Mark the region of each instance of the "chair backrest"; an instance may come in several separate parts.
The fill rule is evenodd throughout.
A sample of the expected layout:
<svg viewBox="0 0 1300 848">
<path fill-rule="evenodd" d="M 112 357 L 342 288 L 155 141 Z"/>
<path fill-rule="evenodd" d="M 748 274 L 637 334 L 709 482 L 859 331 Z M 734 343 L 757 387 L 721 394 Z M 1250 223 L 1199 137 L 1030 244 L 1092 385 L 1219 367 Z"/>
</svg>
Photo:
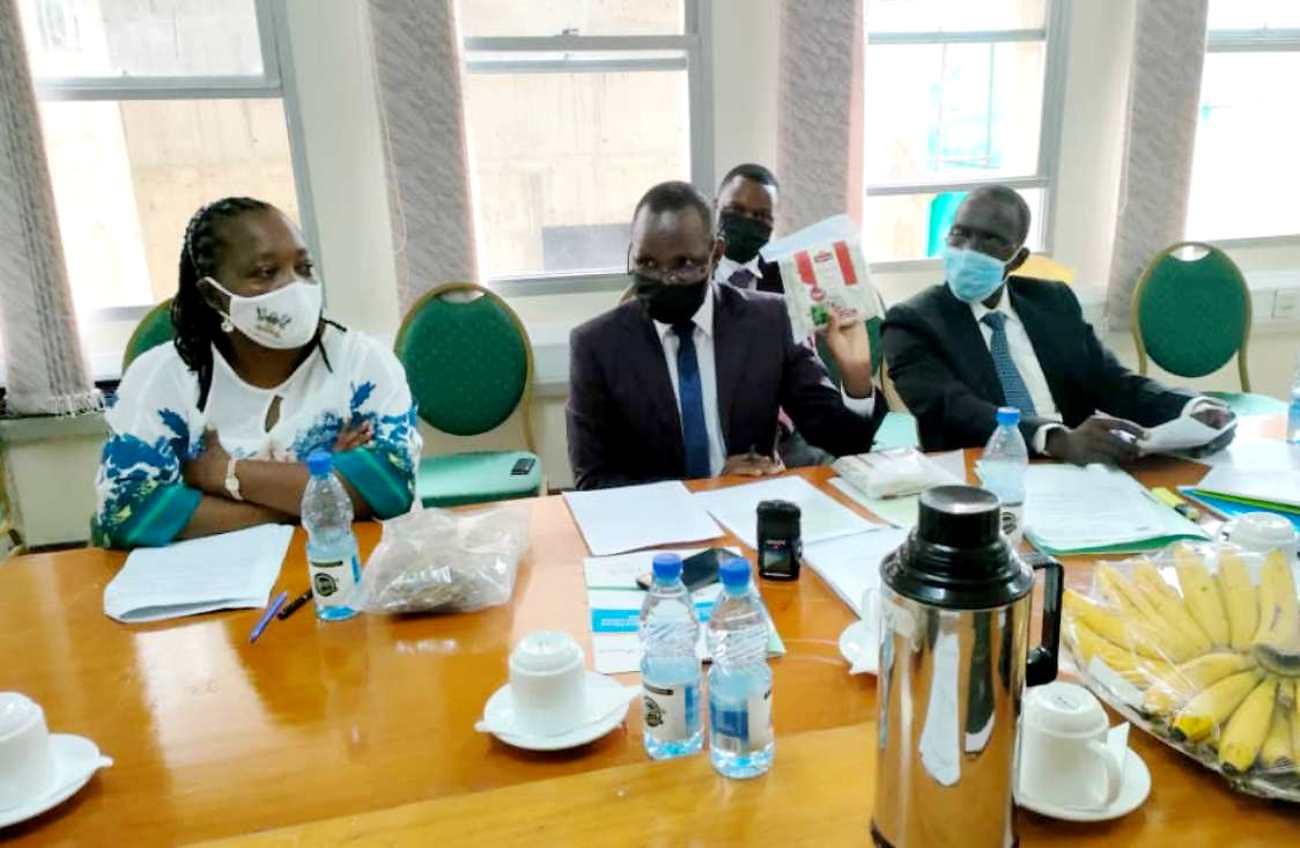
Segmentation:
<svg viewBox="0 0 1300 848">
<path fill-rule="evenodd" d="M 1243 391 L 1250 391 L 1246 354 L 1252 319 L 1251 297 L 1241 271 L 1223 251 L 1210 245 L 1183 241 L 1159 253 L 1143 273 L 1134 291 L 1132 302 L 1132 330 L 1137 348 L 1140 372 L 1145 374 L 1147 357 L 1169 373 L 1188 378 L 1201 377 L 1219 369 L 1237 354 Z M 1177 254 L 1187 249 L 1201 253 L 1187 260 Z"/>
<path fill-rule="evenodd" d="M 122 372 L 125 373 L 130 364 L 140 355 L 152 348 L 172 341 L 175 334 L 170 314 L 172 299 L 168 298 L 151 309 L 140 321 L 128 341 L 123 355 Z"/>
<path fill-rule="evenodd" d="M 534 449 L 528 408 L 533 372 L 532 349 L 526 330 L 514 311 L 497 294 L 472 283 L 450 283 L 427 293 L 408 310 L 395 341 L 395 352 L 402 363 L 421 418 L 437 430 L 459 436 L 472 436 L 490 431 L 505 422 L 522 404 L 524 436 L 528 449 Z"/>
</svg>

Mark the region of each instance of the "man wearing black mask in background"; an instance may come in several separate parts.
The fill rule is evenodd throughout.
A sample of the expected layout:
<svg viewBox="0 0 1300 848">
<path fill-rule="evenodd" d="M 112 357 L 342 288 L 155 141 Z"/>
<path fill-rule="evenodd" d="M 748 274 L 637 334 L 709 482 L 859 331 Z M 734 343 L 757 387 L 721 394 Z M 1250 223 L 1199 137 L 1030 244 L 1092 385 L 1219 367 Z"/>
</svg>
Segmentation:
<svg viewBox="0 0 1300 848">
<path fill-rule="evenodd" d="M 779 189 L 778 181 L 772 172 L 761 164 L 745 163 L 732 168 L 724 177 L 719 187 L 715 208 L 717 212 L 719 233 L 725 242 L 724 254 L 715 271 L 714 279 L 744 289 L 754 289 L 781 294 L 785 293 L 778 265 L 761 262 L 759 251 L 771 238 Z"/>
<path fill-rule="evenodd" d="M 571 335 L 570 392 L 567 410 L 569 455 L 577 487 L 587 489 L 673 479 L 714 477 L 723 474 L 764 475 L 781 469 L 772 454 L 776 436 L 778 408 L 783 408 L 810 442 L 836 455 L 868 451 L 886 405 L 872 396 L 872 371 L 867 333 L 862 321 L 833 312 L 826 342 L 843 377 L 844 393 L 836 390 L 810 347 L 795 342 L 782 298 L 714 282 L 714 272 L 725 245 L 715 234 L 710 204 L 694 187 L 681 181 L 656 185 L 636 204 L 627 263 L 637 297 L 576 328 Z"/>
</svg>

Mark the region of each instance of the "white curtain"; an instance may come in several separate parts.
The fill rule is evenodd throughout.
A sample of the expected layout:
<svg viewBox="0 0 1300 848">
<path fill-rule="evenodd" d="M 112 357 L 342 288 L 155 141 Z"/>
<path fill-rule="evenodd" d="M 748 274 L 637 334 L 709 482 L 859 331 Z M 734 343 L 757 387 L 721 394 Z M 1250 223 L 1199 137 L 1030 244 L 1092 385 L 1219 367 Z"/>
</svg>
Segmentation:
<svg viewBox="0 0 1300 848">
<path fill-rule="evenodd" d="M 1208 0 L 1138 0 L 1118 215 L 1105 315 L 1112 328 L 1126 326 L 1130 318 L 1132 293 L 1144 268 L 1158 252 L 1184 238 L 1206 42 Z"/>
<path fill-rule="evenodd" d="M 17 0 L 0 0 L 0 323 L 6 369 L 6 407 L 11 414 L 71 414 L 99 408 L 100 400 L 90 381 L 79 340 L 32 81 L 25 52 Z"/>
<path fill-rule="evenodd" d="M 863 0 L 818 0 L 814 2 L 782 2 L 779 57 L 778 134 L 777 173 L 783 187 L 777 229 L 788 233 L 835 214 L 848 213 L 861 223 L 863 183 L 862 166 L 863 80 L 862 74 L 865 39 Z"/>
<path fill-rule="evenodd" d="M 369 17 L 380 113 L 386 144 L 386 162 L 400 298 L 403 308 L 409 307 L 421 294 L 447 281 L 474 281 L 478 279 L 461 80 L 461 60 L 453 0 L 369 0 Z"/>
</svg>

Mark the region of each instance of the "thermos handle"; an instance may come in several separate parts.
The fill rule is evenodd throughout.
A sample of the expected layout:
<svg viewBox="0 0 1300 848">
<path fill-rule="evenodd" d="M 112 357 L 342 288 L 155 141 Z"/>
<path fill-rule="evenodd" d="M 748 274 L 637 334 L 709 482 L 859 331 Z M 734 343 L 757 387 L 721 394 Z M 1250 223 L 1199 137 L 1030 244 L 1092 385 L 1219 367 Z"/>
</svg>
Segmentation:
<svg viewBox="0 0 1300 848">
<path fill-rule="evenodd" d="M 1041 644 L 1030 652 L 1026 680 L 1028 687 L 1049 683 L 1056 679 L 1058 670 L 1061 612 L 1064 576 L 1062 563 L 1053 559 L 1042 562 L 1034 562 L 1033 567 L 1034 571 L 1045 570 L 1041 635 Z"/>
</svg>

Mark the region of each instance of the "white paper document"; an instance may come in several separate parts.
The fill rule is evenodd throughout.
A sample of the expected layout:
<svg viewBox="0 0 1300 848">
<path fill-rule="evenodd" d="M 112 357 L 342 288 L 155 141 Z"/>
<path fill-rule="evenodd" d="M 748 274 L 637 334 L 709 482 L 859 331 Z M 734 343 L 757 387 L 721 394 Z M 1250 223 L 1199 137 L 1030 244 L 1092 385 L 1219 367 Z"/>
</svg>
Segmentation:
<svg viewBox="0 0 1300 848">
<path fill-rule="evenodd" d="M 131 553 L 122 569 L 104 589 L 104 614 L 119 621 L 130 623 L 157 621 L 223 609 L 264 607 L 279 574 L 293 534 L 293 528 L 285 525 L 262 525 L 256 527 L 214 536 L 180 542 L 161 548 L 139 548 Z"/>
<path fill-rule="evenodd" d="M 801 538 L 805 545 L 824 540 L 873 530 L 883 526 L 859 515 L 797 476 L 789 476 L 697 493 L 693 496 L 699 504 L 751 548 L 757 548 L 757 505 L 764 500 L 782 500 L 795 503 L 801 509 Z"/>
<path fill-rule="evenodd" d="M 601 556 L 626 552 L 659 545 L 709 540 L 722 536 L 723 532 L 680 481 L 657 483 L 601 490 L 565 492 L 563 496 L 593 556 Z"/>
<path fill-rule="evenodd" d="M 1025 479 L 1025 530 L 1034 543 L 1055 551 L 1068 551 L 1115 546 L 1179 536 L 1208 538 L 1204 531 L 1152 497 L 1134 478 L 1117 469 L 1096 465 L 1084 468 L 1055 464 L 1035 464 L 1028 467 Z"/>
<path fill-rule="evenodd" d="M 1280 504 L 1300 508 L 1300 471 L 1276 467 L 1270 470 L 1244 470 L 1231 466 L 1214 466 L 1197 485 L 1198 489 L 1212 494 Z"/>
<path fill-rule="evenodd" d="M 830 481 L 831 485 L 870 511 L 880 519 L 896 527 L 910 528 L 916 525 L 919 511 L 919 495 L 885 498 L 870 498 L 846 479 L 837 477 Z M 965 483 L 967 479 L 964 452 L 960 450 L 928 455 L 928 459 L 946 471 L 956 483 Z"/>
<path fill-rule="evenodd" d="M 895 550 L 907 539 L 908 531 L 900 529 L 886 528 L 879 531 L 834 539 L 804 546 L 804 562 L 824 580 L 836 595 L 848 605 L 859 617 L 863 617 L 863 598 L 868 590 L 878 588 L 880 584 L 880 565 L 884 558 Z"/>
<path fill-rule="evenodd" d="M 1191 458 L 1194 462 L 1214 467 L 1227 466 L 1240 471 L 1263 471 L 1267 472 L 1300 471 L 1300 445 L 1274 439 L 1244 438 L 1240 435 L 1225 449 L 1206 456 Z"/>
<path fill-rule="evenodd" d="M 1143 453 L 1153 453 L 1183 450 L 1202 447 L 1237 426 L 1237 419 L 1233 418 L 1223 427 L 1217 428 L 1209 426 L 1190 416 L 1181 416 L 1153 428 L 1148 428 L 1146 438 L 1137 442 Z"/>
</svg>

